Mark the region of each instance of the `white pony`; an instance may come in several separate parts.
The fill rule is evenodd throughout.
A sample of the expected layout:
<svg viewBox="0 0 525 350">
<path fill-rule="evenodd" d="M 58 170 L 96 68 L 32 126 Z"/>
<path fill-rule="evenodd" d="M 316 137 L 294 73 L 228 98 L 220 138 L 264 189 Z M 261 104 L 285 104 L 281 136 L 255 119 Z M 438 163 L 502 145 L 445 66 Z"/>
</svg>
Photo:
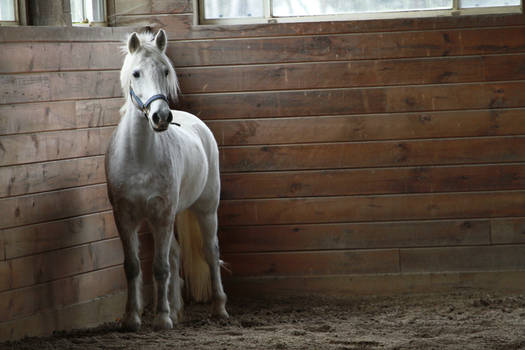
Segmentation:
<svg viewBox="0 0 525 350">
<path fill-rule="evenodd" d="M 212 298 L 212 315 L 222 317 L 228 317 L 225 307 L 226 297 L 222 287 L 217 232 L 217 212 L 220 190 L 218 148 L 213 135 L 206 125 L 194 115 L 181 111 L 169 110 L 168 97 L 177 98 L 178 84 L 173 66 L 165 53 L 167 38 L 164 31 L 160 30 L 155 37 L 152 33 L 134 34 L 129 36 L 125 49 L 126 55 L 120 75 L 121 84 L 126 101 L 121 111 L 123 116 L 111 139 L 106 155 L 105 164 L 109 198 L 113 208 L 115 220 L 124 250 L 124 267 L 128 285 L 128 296 L 125 314 L 122 321 L 123 328 L 136 331 L 141 325 L 142 300 L 141 293 L 141 270 L 138 252 L 139 246 L 137 232 L 143 221 L 147 222 L 154 238 L 154 250 L 153 271 L 156 294 L 154 328 L 169 329 L 182 318 L 183 303 L 181 295 L 182 281 L 178 273 L 181 259 L 187 292 L 197 301 L 206 301 Z M 179 240 L 174 237 L 175 221 Z"/>
</svg>

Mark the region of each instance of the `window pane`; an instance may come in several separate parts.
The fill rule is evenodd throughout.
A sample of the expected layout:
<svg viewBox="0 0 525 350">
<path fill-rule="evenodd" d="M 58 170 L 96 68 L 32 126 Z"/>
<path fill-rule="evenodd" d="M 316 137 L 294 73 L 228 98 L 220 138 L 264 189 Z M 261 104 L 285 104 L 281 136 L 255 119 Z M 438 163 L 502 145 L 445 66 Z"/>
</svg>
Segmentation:
<svg viewBox="0 0 525 350">
<path fill-rule="evenodd" d="M 206 19 L 231 18 L 256 17 L 263 17 L 263 0 L 206 0 L 205 5 L 204 14 Z"/>
<path fill-rule="evenodd" d="M 104 4 L 103 1 L 105 0 L 84 0 L 86 4 L 86 13 L 87 17 L 90 22 L 105 22 Z"/>
<path fill-rule="evenodd" d="M 379 12 L 406 11 L 417 10 L 448 9 L 452 9 L 452 0 L 273 0 L 273 16 L 293 16 L 324 15 L 354 13 Z"/>
<path fill-rule="evenodd" d="M 15 14 L 14 0 L 0 0 L 0 20 L 5 21 L 16 21 Z"/>
<path fill-rule="evenodd" d="M 520 4 L 520 0 L 460 0 L 460 8 L 466 8 L 485 7 L 489 7 L 510 6 L 519 6 Z"/>
<path fill-rule="evenodd" d="M 75 23 L 80 23 L 84 20 L 83 7 L 83 0 L 70 0 L 71 12 L 72 22 Z"/>
</svg>

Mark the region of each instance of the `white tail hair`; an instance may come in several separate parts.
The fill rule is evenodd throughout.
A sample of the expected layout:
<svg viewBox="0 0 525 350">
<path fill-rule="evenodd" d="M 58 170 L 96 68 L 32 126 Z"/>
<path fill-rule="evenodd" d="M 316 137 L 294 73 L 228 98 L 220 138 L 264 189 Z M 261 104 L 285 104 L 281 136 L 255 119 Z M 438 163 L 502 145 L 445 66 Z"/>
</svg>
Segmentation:
<svg viewBox="0 0 525 350">
<path fill-rule="evenodd" d="M 211 286 L 210 269 L 203 252 L 203 243 L 202 232 L 195 213 L 188 208 L 178 214 L 176 220 L 176 224 L 179 242 L 181 249 L 182 270 L 184 275 L 185 287 L 187 295 L 197 302 L 206 302 L 210 300 L 212 293 Z"/>
</svg>

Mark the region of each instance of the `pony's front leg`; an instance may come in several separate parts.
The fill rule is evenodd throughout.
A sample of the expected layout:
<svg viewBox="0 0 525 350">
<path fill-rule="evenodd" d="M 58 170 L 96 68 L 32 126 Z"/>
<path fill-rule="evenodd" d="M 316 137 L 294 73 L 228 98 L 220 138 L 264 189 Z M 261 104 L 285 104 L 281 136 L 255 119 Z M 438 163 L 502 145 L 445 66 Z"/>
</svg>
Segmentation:
<svg viewBox="0 0 525 350">
<path fill-rule="evenodd" d="M 135 331 L 139 329 L 141 324 L 142 302 L 141 288 L 142 280 L 140 261 L 138 253 L 139 251 L 138 230 L 140 222 L 127 210 L 114 210 L 114 215 L 115 221 L 122 243 L 124 254 L 124 268 L 127 281 L 128 294 L 125 314 L 122 320 L 122 325 L 124 329 Z"/>
<path fill-rule="evenodd" d="M 170 306 L 168 301 L 168 297 L 170 276 L 170 271 L 169 254 L 172 242 L 174 226 L 173 220 L 171 224 L 162 225 L 161 227 L 153 228 L 154 246 L 154 251 L 153 272 L 156 289 L 156 315 L 153 324 L 156 329 L 169 329 L 173 328 L 173 323 L 170 317 Z"/>
</svg>

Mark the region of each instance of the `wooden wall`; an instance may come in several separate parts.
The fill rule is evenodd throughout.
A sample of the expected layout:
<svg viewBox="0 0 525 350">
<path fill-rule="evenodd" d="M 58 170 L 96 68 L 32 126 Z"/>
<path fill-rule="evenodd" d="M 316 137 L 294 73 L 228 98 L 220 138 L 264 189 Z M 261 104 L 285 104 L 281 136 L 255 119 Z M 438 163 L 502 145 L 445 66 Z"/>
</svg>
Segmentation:
<svg viewBox="0 0 525 350">
<path fill-rule="evenodd" d="M 121 316 L 125 299 L 121 248 L 106 195 L 103 156 L 122 101 L 117 75 L 122 61 L 118 46 L 130 27 L 149 25 L 166 28 L 170 40 L 168 51 L 178 70 L 183 94 L 181 107 L 205 119 L 221 145 L 222 193 L 219 237 L 223 256 L 233 273 L 225 281 L 228 293 L 287 293 L 310 292 L 357 294 L 447 290 L 463 287 L 523 290 L 525 256 L 525 17 L 521 15 L 231 26 L 192 26 L 194 9 L 190 0 L 109 0 L 113 23 L 124 28 L 0 28 L 0 297 L 0 340 L 50 332 L 54 330 L 92 325 Z M 151 237 L 143 235 L 142 260 L 147 271 L 151 264 Z"/>
</svg>

